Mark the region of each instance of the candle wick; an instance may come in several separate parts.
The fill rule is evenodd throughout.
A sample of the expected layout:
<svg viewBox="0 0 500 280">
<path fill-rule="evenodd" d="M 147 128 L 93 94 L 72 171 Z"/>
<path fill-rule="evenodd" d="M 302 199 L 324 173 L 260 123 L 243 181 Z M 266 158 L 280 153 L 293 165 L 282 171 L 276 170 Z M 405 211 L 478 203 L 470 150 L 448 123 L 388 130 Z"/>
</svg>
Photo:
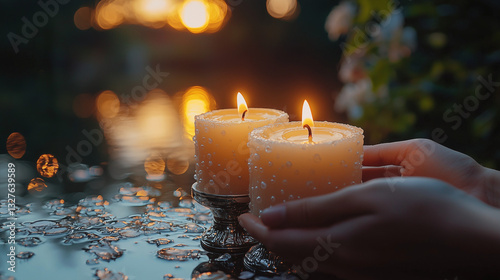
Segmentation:
<svg viewBox="0 0 500 280">
<path fill-rule="evenodd" d="M 309 142 L 312 142 L 312 132 L 311 127 L 307 124 L 306 123 L 303 127 L 303 128 L 307 128 L 308 130 L 308 136 Z"/>
<path fill-rule="evenodd" d="M 248 110 L 246 110 L 242 113 L 242 117 L 241 120 L 244 121 L 245 117 L 246 114 Z"/>
</svg>

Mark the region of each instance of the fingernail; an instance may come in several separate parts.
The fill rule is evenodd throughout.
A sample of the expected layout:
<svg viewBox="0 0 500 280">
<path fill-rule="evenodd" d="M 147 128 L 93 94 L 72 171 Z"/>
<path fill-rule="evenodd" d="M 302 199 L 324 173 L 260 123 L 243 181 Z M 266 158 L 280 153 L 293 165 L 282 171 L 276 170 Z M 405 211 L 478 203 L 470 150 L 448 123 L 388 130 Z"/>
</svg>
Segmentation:
<svg viewBox="0 0 500 280">
<path fill-rule="evenodd" d="M 285 223 L 286 219 L 286 207 L 283 205 L 278 205 L 265 209 L 261 214 L 261 218 L 264 224 L 270 227 L 279 227 L 283 225 Z"/>
</svg>

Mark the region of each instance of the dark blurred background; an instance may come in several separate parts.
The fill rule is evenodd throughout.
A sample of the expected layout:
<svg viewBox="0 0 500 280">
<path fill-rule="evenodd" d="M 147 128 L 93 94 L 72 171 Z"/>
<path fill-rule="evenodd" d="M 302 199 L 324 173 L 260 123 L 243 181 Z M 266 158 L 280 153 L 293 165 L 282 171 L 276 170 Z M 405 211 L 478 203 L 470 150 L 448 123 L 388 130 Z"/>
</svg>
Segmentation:
<svg viewBox="0 0 500 280">
<path fill-rule="evenodd" d="M 478 77 L 500 82 L 500 30 L 499 5 L 497 1 L 372 1 L 364 0 L 343 2 L 327 0 L 308 1 L 276 0 L 189 1 L 173 0 L 135 0 L 81 1 L 75 0 L 2 1 L 1 34 L 2 75 L 0 85 L 1 138 L 4 142 L 12 132 L 19 132 L 26 140 L 26 153 L 22 159 L 35 161 L 42 154 L 53 154 L 65 165 L 69 150 L 85 150 L 80 156 L 86 164 L 99 164 L 117 151 L 135 150 L 136 154 L 122 157 L 144 159 L 153 149 L 173 153 L 179 146 L 189 150 L 189 139 L 193 132 L 192 116 L 210 109 L 235 107 L 237 91 L 243 93 L 250 107 L 267 107 L 286 110 L 294 121 L 299 119 L 302 102 L 307 98 L 311 105 L 315 119 L 351 123 L 366 129 L 366 142 L 371 144 L 417 137 L 430 138 L 437 127 L 448 137 L 442 144 L 466 153 L 489 167 L 500 167 L 500 144 L 499 84 L 491 85 L 491 94 L 483 100 L 473 98 L 480 83 Z M 96 144 L 88 153 L 80 143 L 88 138 L 83 131 L 102 130 L 108 144 Z M 462 113 L 454 109 L 454 103 L 470 109 Z M 168 132 L 180 134 L 182 139 L 170 139 Z M 162 90 L 150 95 L 145 94 L 154 87 Z M 165 144 L 144 143 L 154 138 Z M 334 21 L 326 19 L 335 7 Z M 6 146 L 1 144 L 0 154 L 6 153 Z M 181 125 L 184 132 L 176 132 Z"/>
</svg>

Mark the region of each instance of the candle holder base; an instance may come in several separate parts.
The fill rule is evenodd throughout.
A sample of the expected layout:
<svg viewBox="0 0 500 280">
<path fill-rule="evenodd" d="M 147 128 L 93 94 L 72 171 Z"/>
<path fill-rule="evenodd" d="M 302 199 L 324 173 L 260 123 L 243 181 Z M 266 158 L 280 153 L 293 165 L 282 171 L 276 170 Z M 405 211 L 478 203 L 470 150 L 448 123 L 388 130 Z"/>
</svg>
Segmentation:
<svg viewBox="0 0 500 280">
<path fill-rule="evenodd" d="M 245 255 L 244 260 L 244 264 L 245 268 L 255 273 L 265 274 L 272 275 L 278 275 L 289 271 L 290 267 L 283 259 L 283 258 L 266 249 L 263 244 L 259 244 L 252 247 Z"/>
<path fill-rule="evenodd" d="M 228 253 L 235 254 L 244 254 L 247 250 L 258 242 L 253 238 L 239 225 L 238 216 L 249 211 L 248 205 L 250 201 L 249 195 L 222 195 L 206 193 L 201 191 L 197 188 L 197 182 L 192 187 L 192 195 L 195 201 L 210 209 L 213 215 L 213 221 L 212 226 L 203 233 L 201 240 L 201 246 L 207 251 L 220 254 Z"/>
</svg>

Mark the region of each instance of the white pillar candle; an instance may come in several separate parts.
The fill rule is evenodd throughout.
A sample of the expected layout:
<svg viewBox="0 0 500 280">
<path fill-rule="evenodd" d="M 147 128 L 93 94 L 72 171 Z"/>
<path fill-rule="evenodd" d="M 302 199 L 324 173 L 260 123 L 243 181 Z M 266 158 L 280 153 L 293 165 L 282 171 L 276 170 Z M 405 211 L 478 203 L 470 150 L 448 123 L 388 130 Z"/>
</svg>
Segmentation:
<svg viewBox="0 0 500 280">
<path fill-rule="evenodd" d="M 270 124 L 288 122 L 288 114 L 280 110 L 257 108 L 247 108 L 241 95 L 239 99 L 238 109 L 227 109 L 212 111 L 195 117 L 195 137 L 196 177 L 199 190 L 209 193 L 228 195 L 235 194 L 248 194 L 249 190 L 248 160 L 249 156 L 248 141 L 248 135 L 253 129 Z"/>
<path fill-rule="evenodd" d="M 299 122 L 281 123 L 260 128 L 253 131 L 249 138 L 250 156 L 249 166 L 250 172 L 250 209 L 253 214 L 259 215 L 265 208 L 291 200 L 334 192 L 350 185 L 361 183 L 362 177 L 363 143 L 363 129 L 344 124 L 325 122 L 312 122 L 312 115 L 309 120 L 304 123 Z M 306 123 L 310 126 L 312 139 L 309 138 L 308 130 L 304 128 Z"/>
</svg>

